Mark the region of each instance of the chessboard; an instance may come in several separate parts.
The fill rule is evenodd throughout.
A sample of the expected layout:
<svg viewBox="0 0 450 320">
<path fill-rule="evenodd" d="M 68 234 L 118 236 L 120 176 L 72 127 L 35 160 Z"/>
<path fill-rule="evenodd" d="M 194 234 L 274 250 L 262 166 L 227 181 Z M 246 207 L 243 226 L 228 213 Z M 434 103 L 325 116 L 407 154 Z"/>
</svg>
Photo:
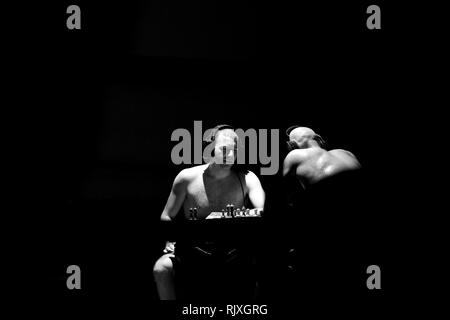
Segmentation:
<svg viewBox="0 0 450 320">
<path fill-rule="evenodd" d="M 233 207 L 227 207 L 227 210 L 222 210 L 222 212 L 212 212 L 205 218 L 208 219 L 229 219 L 238 218 L 240 219 L 245 218 L 249 218 L 260 217 L 264 210 L 260 209 L 239 209 L 239 208 L 235 210 Z"/>
</svg>

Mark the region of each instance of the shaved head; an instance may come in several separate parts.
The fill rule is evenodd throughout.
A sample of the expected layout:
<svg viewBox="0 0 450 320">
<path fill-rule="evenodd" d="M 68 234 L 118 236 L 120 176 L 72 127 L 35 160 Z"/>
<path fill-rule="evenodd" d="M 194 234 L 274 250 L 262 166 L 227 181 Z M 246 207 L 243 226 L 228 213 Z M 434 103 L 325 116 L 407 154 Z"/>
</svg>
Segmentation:
<svg viewBox="0 0 450 320">
<path fill-rule="evenodd" d="M 325 143 L 320 135 L 316 134 L 313 130 L 307 127 L 294 127 L 291 131 L 287 130 L 289 137 L 288 148 L 300 148 L 300 149 L 313 147 L 314 146 L 318 146 L 322 148 L 324 147 Z"/>
<path fill-rule="evenodd" d="M 313 138 L 316 134 L 313 130 L 307 127 L 298 127 L 294 129 L 289 133 L 289 139 L 292 140 L 299 142 L 303 141 L 304 139 L 308 139 Z"/>
</svg>

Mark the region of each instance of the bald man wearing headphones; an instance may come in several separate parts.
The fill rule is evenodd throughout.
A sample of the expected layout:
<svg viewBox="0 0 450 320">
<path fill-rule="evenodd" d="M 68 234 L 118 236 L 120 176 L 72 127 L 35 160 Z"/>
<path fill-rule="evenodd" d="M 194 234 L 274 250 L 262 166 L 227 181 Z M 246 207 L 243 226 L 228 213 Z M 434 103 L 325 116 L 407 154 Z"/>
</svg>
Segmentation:
<svg viewBox="0 0 450 320">
<path fill-rule="evenodd" d="M 189 218 L 191 208 L 195 208 L 197 219 L 204 219 L 212 212 L 220 212 L 229 204 L 233 204 L 237 209 L 244 206 L 263 209 L 265 200 L 265 194 L 257 176 L 250 171 L 242 172 L 232 169 L 235 165 L 238 136 L 230 125 L 221 125 L 214 128 L 207 142 L 213 142 L 214 149 L 208 163 L 183 170 L 176 176 L 168 199 L 161 216 L 161 221 L 171 221 L 175 219 L 179 211 L 183 211 L 185 220 Z M 154 266 L 153 271 L 160 300 L 172 300 L 176 299 L 174 280 L 174 269 L 173 262 L 176 256 L 175 244 L 167 241 L 165 252 L 166 254 L 160 257 Z"/>
<path fill-rule="evenodd" d="M 287 143 L 290 150 L 284 161 L 283 168 L 283 176 L 294 175 L 305 189 L 310 185 L 316 184 L 320 181 L 333 176 L 341 172 L 360 169 L 360 164 L 356 157 L 351 152 L 341 149 L 336 149 L 328 151 L 324 149 L 324 140 L 310 128 L 304 127 L 291 128 L 287 130 L 289 140 Z"/>
<path fill-rule="evenodd" d="M 359 189 L 363 189 L 359 161 L 351 152 L 341 149 L 326 150 L 324 140 L 309 127 L 293 126 L 286 131 L 288 139 L 287 143 L 288 153 L 284 160 L 282 173 L 284 178 L 287 209 L 290 213 L 289 221 L 286 225 L 288 241 L 288 266 L 297 281 L 289 281 L 292 290 L 301 290 L 311 297 L 317 298 L 340 289 L 353 288 L 352 278 L 359 273 L 353 269 L 358 263 L 355 245 L 359 240 L 357 234 L 359 228 L 365 229 L 360 225 L 361 217 L 365 214 L 360 209 L 359 199 L 362 193 Z"/>
</svg>

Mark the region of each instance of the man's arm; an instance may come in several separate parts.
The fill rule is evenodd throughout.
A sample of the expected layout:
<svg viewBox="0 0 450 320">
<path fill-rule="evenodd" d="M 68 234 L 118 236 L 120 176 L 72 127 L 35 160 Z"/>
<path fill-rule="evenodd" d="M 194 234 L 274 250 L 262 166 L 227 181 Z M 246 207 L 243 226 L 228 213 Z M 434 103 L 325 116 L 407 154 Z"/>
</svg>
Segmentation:
<svg viewBox="0 0 450 320">
<path fill-rule="evenodd" d="M 291 173 L 295 173 L 298 166 L 302 161 L 304 157 L 302 150 L 293 150 L 288 154 L 284 160 L 283 165 L 283 178 Z"/>
<path fill-rule="evenodd" d="M 265 200 L 265 193 L 258 178 L 254 173 L 249 171 L 245 176 L 246 186 L 247 184 L 249 198 L 252 204 L 255 208 L 263 209 L 264 208 Z"/>
<path fill-rule="evenodd" d="M 182 170 L 176 177 L 173 183 L 172 188 L 164 209 L 161 215 L 161 221 L 171 221 L 176 215 L 180 209 L 185 199 L 186 195 L 186 186 L 187 182 L 185 170 Z"/>
<path fill-rule="evenodd" d="M 186 177 L 186 173 L 183 169 L 177 176 L 174 180 L 170 194 L 167 201 L 164 209 L 161 215 L 161 221 L 167 222 L 172 220 L 176 216 L 180 209 L 183 203 L 186 196 L 186 184 L 187 182 Z M 175 247 L 175 242 L 171 241 L 166 241 L 164 253 L 174 253 Z"/>
</svg>

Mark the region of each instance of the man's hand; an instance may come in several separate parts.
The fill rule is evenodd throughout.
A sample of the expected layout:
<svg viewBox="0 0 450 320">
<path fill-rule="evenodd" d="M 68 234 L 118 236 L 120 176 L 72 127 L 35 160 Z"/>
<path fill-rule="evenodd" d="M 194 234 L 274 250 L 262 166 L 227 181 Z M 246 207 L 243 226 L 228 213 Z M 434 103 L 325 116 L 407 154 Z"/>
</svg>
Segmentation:
<svg viewBox="0 0 450 320">
<path fill-rule="evenodd" d="M 162 251 L 165 253 L 174 253 L 175 251 L 175 243 L 177 242 L 174 242 L 166 241 L 166 245 L 164 250 Z"/>
</svg>

